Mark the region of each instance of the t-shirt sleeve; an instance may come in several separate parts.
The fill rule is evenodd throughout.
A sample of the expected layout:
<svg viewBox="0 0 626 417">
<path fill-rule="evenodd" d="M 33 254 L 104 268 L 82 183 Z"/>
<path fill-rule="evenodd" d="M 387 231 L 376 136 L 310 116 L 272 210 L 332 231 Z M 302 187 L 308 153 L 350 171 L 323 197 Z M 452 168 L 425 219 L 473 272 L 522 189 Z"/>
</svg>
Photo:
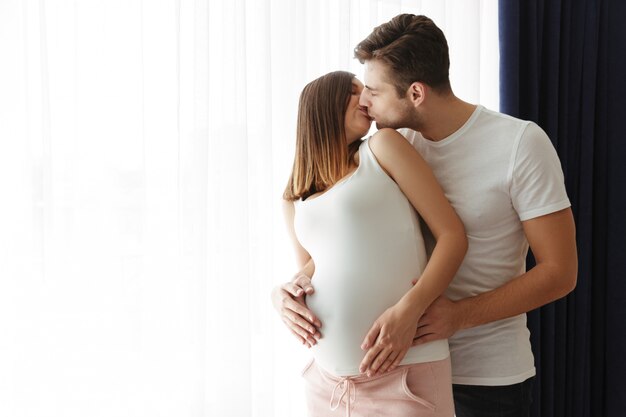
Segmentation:
<svg viewBox="0 0 626 417">
<path fill-rule="evenodd" d="M 513 163 L 511 177 L 511 195 L 512 203 L 521 221 L 525 221 L 564 209 L 571 205 L 566 192 L 563 173 L 557 153 L 545 132 L 537 124 L 530 122 L 522 133 L 518 143 L 517 149 L 513 157 Z"/>
<path fill-rule="evenodd" d="M 401 128 L 397 130 L 402 136 L 404 136 L 411 145 L 415 146 L 415 136 L 416 132 L 410 129 L 406 128 Z"/>
</svg>

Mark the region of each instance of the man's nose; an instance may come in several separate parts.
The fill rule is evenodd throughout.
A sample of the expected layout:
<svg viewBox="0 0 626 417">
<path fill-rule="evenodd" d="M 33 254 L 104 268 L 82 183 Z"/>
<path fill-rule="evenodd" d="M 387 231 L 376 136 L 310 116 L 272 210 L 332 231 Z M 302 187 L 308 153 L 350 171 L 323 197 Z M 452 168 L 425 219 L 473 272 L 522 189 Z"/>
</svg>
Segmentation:
<svg viewBox="0 0 626 417">
<path fill-rule="evenodd" d="M 369 107 L 369 103 L 370 104 L 368 99 L 366 96 L 366 91 L 364 90 L 361 94 L 359 100 L 359 105 L 363 107 Z"/>
</svg>

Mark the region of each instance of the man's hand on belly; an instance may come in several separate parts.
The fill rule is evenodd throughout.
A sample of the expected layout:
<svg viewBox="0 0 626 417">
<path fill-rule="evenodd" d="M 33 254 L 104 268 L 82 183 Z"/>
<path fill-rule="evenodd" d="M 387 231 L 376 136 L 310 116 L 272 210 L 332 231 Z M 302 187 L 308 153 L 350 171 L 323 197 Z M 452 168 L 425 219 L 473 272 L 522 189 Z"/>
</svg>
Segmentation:
<svg viewBox="0 0 626 417">
<path fill-rule="evenodd" d="M 449 338 L 461 328 L 461 323 L 457 317 L 456 303 L 450 300 L 444 296 L 440 296 L 430 305 L 420 319 L 417 328 L 412 345 L 415 346 L 436 340 L 445 339 Z"/>
<path fill-rule="evenodd" d="M 314 291 L 310 278 L 304 274 L 300 274 L 293 280 L 275 288 L 272 292 L 272 300 L 274 307 L 280 315 L 282 320 L 294 336 L 302 343 L 310 347 L 316 344 L 321 335 L 319 329 L 322 325 L 320 321 L 307 306 L 305 300 L 305 295 L 311 295 Z"/>
</svg>

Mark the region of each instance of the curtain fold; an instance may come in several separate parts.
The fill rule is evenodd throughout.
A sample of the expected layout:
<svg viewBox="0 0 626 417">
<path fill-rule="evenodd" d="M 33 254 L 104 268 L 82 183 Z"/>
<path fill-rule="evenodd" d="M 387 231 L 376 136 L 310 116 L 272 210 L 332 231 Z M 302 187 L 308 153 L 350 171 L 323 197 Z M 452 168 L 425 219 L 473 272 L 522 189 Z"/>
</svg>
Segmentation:
<svg viewBox="0 0 626 417">
<path fill-rule="evenodd" d="M 624 73 L 626 64 L 623 51 L 626 46 L 626 30 L 620 20 L 626 13 L 624 2 L 605 0 L 580 0 L 569 2 L 536 0 L 525 2 L 501 0 L 499 4 L 501 110 L 514 116 L 535 121 L 548 133 L 560 156 L 576 221 L 579 258 L 578 284 L 574 292 L 564 299 L 529 314 L 529 325 L 539 373 L 534 394 L 534 416 L 622 416 L 626 405 L 626 391 L 622 376 L 626 366 L 619 352 L 626 352 L 626 333 L 623 329 L 623 319 L 626 315 L 626 285 L 624 281 L 626 244 L 623 214 L 626 210 L 623 185 L 626 178 L 621 162 L 626 155 L 621 126 L 626 110 Z"/>
</svg>

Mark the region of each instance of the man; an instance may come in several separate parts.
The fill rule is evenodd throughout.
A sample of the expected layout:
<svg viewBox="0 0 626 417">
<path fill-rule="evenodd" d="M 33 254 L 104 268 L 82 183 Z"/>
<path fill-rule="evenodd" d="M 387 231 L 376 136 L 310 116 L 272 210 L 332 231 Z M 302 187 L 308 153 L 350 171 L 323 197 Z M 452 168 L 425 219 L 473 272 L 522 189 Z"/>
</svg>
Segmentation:
<svg viewBox="0 0 626 417">
<path fill-rule="evenodd" d="M 464 261 L 445 295 L 434 302 L 419 321 L 413 344 L 448 338 L 451 352 L 456 416 L 529 416 L 530 394 L 535 371 L 525 313 L 564 296 L 575 287 L 577 272 L 577 260 L 574 223 L 558 157 L 546 134 L 534 123 L 520 120 L 462 101 L 453 94 L 448 78 L 449 60 L 447 42 L 441 30 L 428 17 L 403 14 L 377 28 L 355 48 L 355 55 L 365 66 L 364 89 L 360 102 L 380 127 L 408 128 L 402 132 L 430 165 L 447 196 L 464 223 L 470 246 Z M 274 290 L 273 301 L 290 330 L 305 344 L 312 346 L 320 336 L 321 323 L 306 306 L 304 295 L 314 292 L 310 278 L 315 268 L 311 261 L 292 281 Z M 373 324 L 362 345 L 365 353 L 360 370 L 369 374 L 386 372 L 398 365 L 384 360 L 405 348 L 399 345 L 395 330 L 404 318 L 380 318 Z M 526 273 L 525 258 L 530 245 L 538 264 Z"/>
</svg>

